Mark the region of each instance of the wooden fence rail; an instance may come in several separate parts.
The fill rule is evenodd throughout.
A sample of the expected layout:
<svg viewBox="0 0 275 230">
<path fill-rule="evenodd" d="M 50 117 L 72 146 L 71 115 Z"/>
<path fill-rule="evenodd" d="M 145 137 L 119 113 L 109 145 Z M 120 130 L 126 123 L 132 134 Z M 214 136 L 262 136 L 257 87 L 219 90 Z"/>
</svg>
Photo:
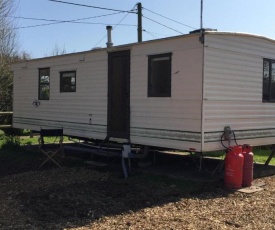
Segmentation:
<svg viewBox="0 0 275 230">
<path fill-rule="evenodd" d="M 5 111 L 7 112 L 0 111 L 0 115 L 12 115 L 14 113 L 11 111 Z"/>
</svg>

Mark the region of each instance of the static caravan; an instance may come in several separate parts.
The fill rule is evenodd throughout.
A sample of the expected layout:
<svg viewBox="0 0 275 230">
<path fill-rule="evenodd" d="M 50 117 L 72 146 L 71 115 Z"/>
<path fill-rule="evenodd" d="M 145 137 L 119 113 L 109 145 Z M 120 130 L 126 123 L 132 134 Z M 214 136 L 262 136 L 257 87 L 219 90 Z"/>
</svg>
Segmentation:
<svg viewBox="0 0 275 230">
<path fill-rule="evenodd" d="M 83 52 L 31 60 L 13 64 L 12 68 L 14 72 L 14 104 L 13 127 L 38 131 L 42 128 L 63 128 L 64 135 L 102 140 L 108 137 L 127 140 L 134 144 L 203 152 L 224 149 L 220 139 L 224 133 L 224 127 L 230 127 L 234 132 L 239 144 L 250 144 L 254 146 L 271 144 L 275 144 L 275 41 L 261 36 L 238 33 L 231 33 L 205 31 L 201 33 L 192 33 L 180 36 L 144 42 L 98 49 Z"/>
</svg>

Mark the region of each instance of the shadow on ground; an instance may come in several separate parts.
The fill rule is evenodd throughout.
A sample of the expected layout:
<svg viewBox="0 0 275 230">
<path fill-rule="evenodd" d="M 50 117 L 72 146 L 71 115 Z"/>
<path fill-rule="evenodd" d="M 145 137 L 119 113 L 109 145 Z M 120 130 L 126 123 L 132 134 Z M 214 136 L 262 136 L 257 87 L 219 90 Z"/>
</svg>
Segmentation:
<svg viewBox="0 0 275 230">
<path fill-rule="evenodd" d="M 75 182 L 65 186 L 55 186 L 47 188 L 40 188 L 35 191 L 17 193 L 13 199 L 15 199 L 19 210 L 26 218 L 26 224 L 29 224 L 30 229 L 60 229 L 84 226 L 97 220 L 103 217 L 127 214 L 132 213 L 145 208 L 163 205 L 172 202 L 176 202 L 184 198 L 211 199 L 218 197 L 225 197 L 233 192 L 224 189 L 222 179 L 223 174 L 221 161 L 204 161 L 202 165 L 198 158 L 166 155 L 160 154 L 154 159 L 155 163 L 148 168 L 140 169 L 135 168 L 135 161 L 134 164 L 134 171 L 131 177 L 126 179 L 122 177 L 122 173 L 118 163 L 114 162 L 114 165 L 108 168 L 109 173 L 103 172 L 98 172 L 99 177 L 83 182 Z M 6 176 L 11 174 L 36 170 L 41 159 L 36 155 L 29 154 L 33 157 L 25 158 L 11 158 L 12 154 L 2 157 L 0 172 L 1 176 Z M 77 167 L 83 170 L 96 170 L 94 169 L 88 169 L 78 163 L 74 166 L 71 161 L 66 167 Z M 55 166 L 49 166 L 43 169 L 47 176 L 47 170 L 51 170 Z M 30 177 L 28 183 L 33 183 Z"/>
</svg>

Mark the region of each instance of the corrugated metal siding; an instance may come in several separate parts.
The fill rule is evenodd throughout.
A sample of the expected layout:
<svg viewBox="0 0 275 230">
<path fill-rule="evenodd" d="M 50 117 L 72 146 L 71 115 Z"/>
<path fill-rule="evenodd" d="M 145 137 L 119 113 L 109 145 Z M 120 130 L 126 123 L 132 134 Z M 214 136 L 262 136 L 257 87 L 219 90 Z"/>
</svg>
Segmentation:
<svg viewBox="0 0 275 230">
<path fill-rule="evenodd" d="M 206 35 L 205 54 L 204 88 L 205 92 L 204 112 L 205 147 L 205 151 L 213 150 L 222 148 L 218 138 L 222 135 L 224 126 L 229 126 L 236 131 L 236 136 L 240 143 L 249 143 L 253 145 L 270 144 L 274 143 L 274 138 L 269 138 L 273 135 L 273 131 L 269 131 L 265 132 L 265 136 L 258 134 L 265 130 L 275 128 L 275 103 L 262 103 L 263 58 L 271 58 L 275 59 L 275 43 L 264 39 L 251 36 L 235 35 Z"/>
</svg>

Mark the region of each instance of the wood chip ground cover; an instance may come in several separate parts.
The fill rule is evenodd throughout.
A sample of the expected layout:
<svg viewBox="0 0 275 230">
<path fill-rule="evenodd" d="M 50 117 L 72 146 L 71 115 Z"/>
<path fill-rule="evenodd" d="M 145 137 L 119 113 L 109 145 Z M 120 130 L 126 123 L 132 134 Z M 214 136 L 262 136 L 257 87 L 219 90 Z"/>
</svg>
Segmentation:
<svg viewBox="0 0 275 230">
<path fill-rule="evenodd" d="M 24 170 L 17 172 L 13 169 L 10 174 L 5 171 L 0 177 L 0 229 L 71 229 L 75 230 L 100 229 L 275 229 L 275 176 L 267 177 L 255 180 L 255 182 L 264 182 L 263 190 L 252 194 L 247 194 L 224 189 L 222 183 L 204 183 L 196 184 L 180 180 L 163 178 L 140 174 L 128 179 L 122 179 L 117 172 L 98 171 L 81 167 L 65 167 L 60 169 L 52 168 L 41 171 L 30 171 L 25 169 L 34 169 L 35 162 L 25 162 L 25 166 L 13 164 L 13 166 Z M 5 169 L 8 169 L 6 161 Z M 4 164 L 2 160 L 0 164 Z"/>
</svg>

